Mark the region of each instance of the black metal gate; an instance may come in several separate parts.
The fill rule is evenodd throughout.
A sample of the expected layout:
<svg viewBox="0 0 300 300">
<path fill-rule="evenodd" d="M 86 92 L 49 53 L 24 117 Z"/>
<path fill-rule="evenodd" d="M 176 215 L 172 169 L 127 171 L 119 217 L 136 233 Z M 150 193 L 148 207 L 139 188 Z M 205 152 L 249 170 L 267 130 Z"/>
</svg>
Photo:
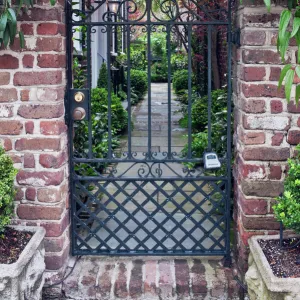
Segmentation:
<svg viewBox="0 0 300 300">
<path fill-rule="evenodd" d="M 224 7 L 224 1 L 170 0 L 104 0 L 67 3 L 68 88 L 66 101 L 67 107 L 66 117 L 69 126 L 72 227 L 72 250 L 74 255 L 221 255 L 230 258 L 230 249 L 231 143 L 231 2 Z M 204 168 L 204 154 L 214 151 L 214 101 L 221 101 L 212 95 L 217 78 L 214 72 L 215 58 L 220 59 L 221 55 L 226 58 L 227 71 L 218 65 L 219 75 L 224 79 L 223 73 L 227 72 L 227 91 L 225 121 L 220 130 L 225 129 L 225 138 L 218 141 L 224 144 L 223 153 L 218 153 L 222 167 L 212 171 Z M 196 136 L 193 126 L 193 103 L 200 98 L 207 100 L 206 126 L 198 135 L 207 135 L 205 153 L 197 153 Z M 172 86 L 182 73 L 184 91 L 174 94 Z M 181 125 L 184 114 L 186 117 L 186 129 Z M 147 94 L 143 94 L 141 86 L 147 87 Z M 215 46 L 226 51 L 216 53 Z M 181 96 L 182 104 L 178 101 Z"/>
</svg>

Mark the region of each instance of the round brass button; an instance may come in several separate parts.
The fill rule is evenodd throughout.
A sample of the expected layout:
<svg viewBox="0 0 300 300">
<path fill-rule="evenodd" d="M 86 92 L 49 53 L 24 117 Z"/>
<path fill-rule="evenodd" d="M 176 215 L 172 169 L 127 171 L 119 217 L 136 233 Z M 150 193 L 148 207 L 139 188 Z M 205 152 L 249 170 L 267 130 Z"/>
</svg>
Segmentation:
<svg viewBox="0 0 300 300">
<path fill-rule="evenodd" d="M 81 92 L 76 92 L 74 96 L 74 100 L 79 103 L 84 101 L 85 97 L 85 95 Z"/>
<path fill-rule="evenodd" d="M 85 118 L 86 114 L 86 112 L 84 108 L 78 107 L 79 108 L 75 108 L 73 112 L 73 119 L 76 120 L 83 120 Z"/>
</svg>

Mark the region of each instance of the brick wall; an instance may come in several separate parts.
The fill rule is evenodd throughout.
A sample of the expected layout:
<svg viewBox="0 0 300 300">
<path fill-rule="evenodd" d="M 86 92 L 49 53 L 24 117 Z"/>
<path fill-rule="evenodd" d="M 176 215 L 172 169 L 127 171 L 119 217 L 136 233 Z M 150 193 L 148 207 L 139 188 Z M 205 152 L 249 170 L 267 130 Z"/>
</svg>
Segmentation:
<svg viewBox="0 0 300 300">
<path fill-rule="evenodd" d="M 0 139 L 5 148 L 14 160 L 16 167 L 20 169 L 16 183 L 18 190 L 16 197 L 16 224 L 39 225 L 45 227 L 47 232 L 45 241 L 47 270 L 59 272 L 64 265 L 69 254 L 69 240 L 68 229 L 69 225 L 68 206 L 68 173 L 67 136 L 64 115 L 65 70 L 66 60 L 65 47 L 64 0 L 52 7 L 49 6 L 49 0 L 37 0 L 35 7 L 29 11 L 27 15 L 21 16 L 19 24 L 25 35 L 26 44 L 24 49 L 20 49 L 18 38 L 10 49 L 1 49 L 0 54 Z"/>
<path fill-rule="evenodd" d="M 300 106 L 298 110 L 292 102 L 288 106 L 282 89 L 278 91 L 277 86 L 280 70 L 282 66 L 281 61 L 276 49 L 277 28 L 282 7 L 278 6 L 272 8 L 272 13 L 268 14 L 264 6 L 239 7 L 237 24 L 241 29 L 241 38 L 242 46 L 237 50 L 235 72 L 236 78 L 234 78 L 235 124 L 236 161 L 235 172 L 235 218 L 237 229 L 237 238 L 240 264 L 241 268 L 246 268 L 247 246 L 247 240 L 250 236 L 258 234 L 272 234 L 278 232 L 279 224 L 273 217 L 272 206 L 275 197 L 283 191 L 283 181 L 286 171 L 287 160 L 293 153 L 295 144 L 300 143 Z M 286 60 L 295 64 L 296 48 L 292 47 L 288 52 Z"/>
</svg>

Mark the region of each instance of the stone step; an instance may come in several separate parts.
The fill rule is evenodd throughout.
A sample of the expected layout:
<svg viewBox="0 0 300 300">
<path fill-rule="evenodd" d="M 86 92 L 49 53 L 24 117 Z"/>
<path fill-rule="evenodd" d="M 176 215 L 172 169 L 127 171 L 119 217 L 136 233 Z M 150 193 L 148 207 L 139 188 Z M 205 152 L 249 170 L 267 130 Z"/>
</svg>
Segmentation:
<svg viewBox="0 0 300 300">
<path fill-rule="evenodd" d="M 220 260 L 203 258 L 180 258 L 176 259 L 156 258 L 123 258 L 112 258 L 86 257 L 79 260 L 71 275 L 64 281 L 63 285 L 64 299 L 85 300 L 106 300 L 125 299 L 129 300 L 133 299 L 138 300 L 183 300 L 210 299 L 227 300 L 240 299 L 238 295 L 238 286 L 233 279 L 232 270 L 222 266 Z M 70 268 L 66 272 L 70 272 Z"/>
</svg>

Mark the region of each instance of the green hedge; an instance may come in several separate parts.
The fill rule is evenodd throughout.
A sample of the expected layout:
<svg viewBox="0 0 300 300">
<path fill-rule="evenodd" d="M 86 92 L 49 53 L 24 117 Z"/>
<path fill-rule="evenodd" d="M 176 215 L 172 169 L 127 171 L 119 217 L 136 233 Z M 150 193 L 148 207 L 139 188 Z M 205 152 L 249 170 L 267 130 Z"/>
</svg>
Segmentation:
<svg viewBox="0 0 300 300">
<path fill-rule="evenodd" d="M 0 232 L 2 232 L 5 226 L 9 225 L 12 217 L 14 213 L 14 197 L 15 195 L 14 180 L 17 173 L 17 170 L 14 168 L 12 159 L 7 155 L 6 155 L 4 150 L 0 145 Z"/>
<path fill-rule="evenodd" d="M 179 70 L 175 72 L 174 71 L 173 78 L 173 88 L 176 94 L 180 93 L 180 91 L 187 90 L 188 88 L 188 81 L 189 75 L 188 70 Z"/>
<path fill-rule="evenodd" d="M 138 97 L 140 99 L 142 99 L 145 95 L 148 89 L 147 73 L 144 71 L 132 69 L 130 72 L 131 86 L 134 92 Z"/>
</svg>

